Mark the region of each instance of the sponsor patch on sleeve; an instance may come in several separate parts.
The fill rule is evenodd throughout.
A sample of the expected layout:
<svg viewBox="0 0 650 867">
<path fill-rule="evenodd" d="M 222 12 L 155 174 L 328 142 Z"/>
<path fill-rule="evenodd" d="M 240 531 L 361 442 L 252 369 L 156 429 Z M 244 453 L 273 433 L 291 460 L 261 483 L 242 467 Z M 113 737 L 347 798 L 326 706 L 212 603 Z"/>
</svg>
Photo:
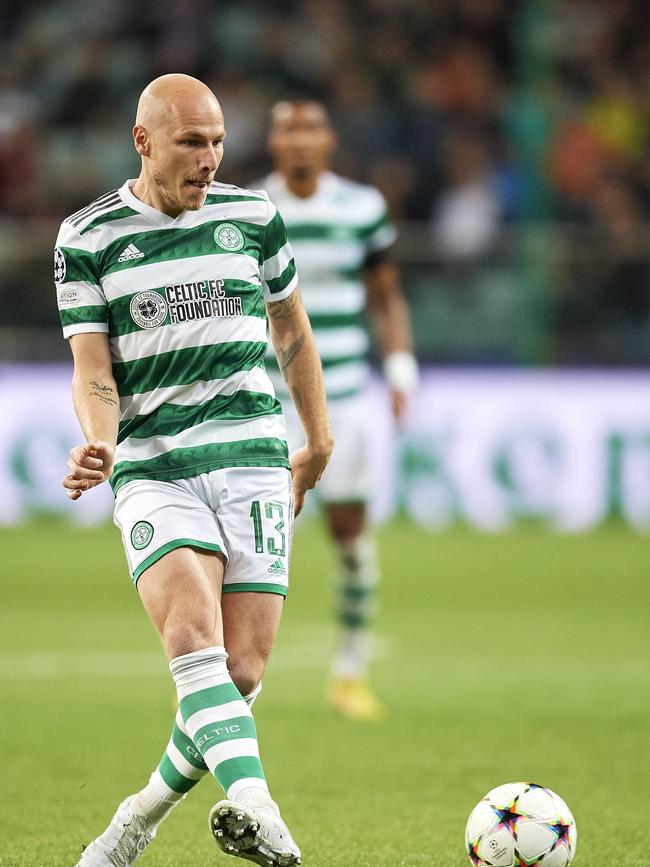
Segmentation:
<svg viewBox="0 0 650 867">
<path fill-rule="evenodd" d="M 75 304 L 78 302 L 78 292 L 76 288 L 60 288 L 57 293 L 58 302 L 59 306 L 63 306 Z"/>
</svg>

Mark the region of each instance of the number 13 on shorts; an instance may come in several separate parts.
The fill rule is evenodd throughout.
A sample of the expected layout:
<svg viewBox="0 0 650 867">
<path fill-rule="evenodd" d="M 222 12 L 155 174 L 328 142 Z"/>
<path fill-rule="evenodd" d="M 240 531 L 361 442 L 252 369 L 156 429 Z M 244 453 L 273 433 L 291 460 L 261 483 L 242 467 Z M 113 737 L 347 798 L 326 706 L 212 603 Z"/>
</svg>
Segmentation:
<svg viewBox="0 0 650 867">
<path fill-rule="evenodd" d="M 253 528 L 253 537 L 255 552 L 261 554 L 265 553 L 282 557 L 286 557 L 287 544 L 285 530 L 285 509 L 281 502 L 253 500 L 251 505 L 250 512 Z"/>
</svg>

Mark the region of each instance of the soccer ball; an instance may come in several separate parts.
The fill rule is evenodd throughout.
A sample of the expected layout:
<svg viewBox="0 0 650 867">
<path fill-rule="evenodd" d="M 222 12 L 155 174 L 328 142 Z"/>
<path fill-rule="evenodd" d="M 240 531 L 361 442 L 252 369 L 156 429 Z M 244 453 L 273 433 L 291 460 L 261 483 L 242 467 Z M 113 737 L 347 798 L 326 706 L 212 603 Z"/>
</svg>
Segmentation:
<svg viewBox="0 0 650 867">
<path fill-rule="evenodd" d="M 531 783 L 518 782 L 505 784 L 492 789 L 471 812 L 466 827 L 466 847 L 470 862 L 475 867 L 530 867 L 537 864 L 546 867 L 567 867 L 573 860 L 576 848 L 577 832 L 573 816 L 564 801 L 550 789 Z"/>
</svg>

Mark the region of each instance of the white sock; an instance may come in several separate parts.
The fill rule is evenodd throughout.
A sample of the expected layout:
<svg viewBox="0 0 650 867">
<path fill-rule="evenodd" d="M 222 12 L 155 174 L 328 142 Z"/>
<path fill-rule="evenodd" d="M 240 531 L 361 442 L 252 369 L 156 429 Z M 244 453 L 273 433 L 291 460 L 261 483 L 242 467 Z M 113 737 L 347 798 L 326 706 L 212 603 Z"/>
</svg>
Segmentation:
<svg viewBox="0 0 650 867">
<path fill-rule="evenodd" d="M 341 579 L 338 596 L 338 620 L 341 628 L 338 650 L 332 665 L 332 673 L 338 677 L 363 677 L 366 673 L 370 662 L 371 652 L 371 638 L 368 630 L 376 612 L 376 590 L 379 580 L 379 571 L 374 540 L 365 533 L 357 537 L 337 543 Z"/>
<path fill-rule="evenodd" d="M 262 690 L 262 683 L 260 682 L 256 688 L 252 692 L 247 695 L 243 697 L 247 704 L 249 708 L 252 708 L 255 701 L 261 692 Z"/>
<path fill-rule="evenodd" d="M 180 712 L 188 734 L 208 767 L 225 790 L 229 799 L 236 800 L 240 791 L 251 788 L 269 793 L 260 760 L 255 724 L 250 709 L 233 683 L 227 668 L 227 653 L 223 647 L 210 647 L 174 658 L 170 662 L 170 667 L 177 689 Z"/>
<path fill-rule="evenodd" d="M 174 807 L 187 796 L 179 793 L 169 787 L 163 780 L 157 768 L 151 775 L 148 783 L 141 791 L 136 794 L 131 804 L 132 811 L 137 815 L 144 816 L 157 825 L 164 820 Z"/>
<path fill-rule="evenodd" d="M 340 633 L 338 649 L 332 663 L 331 670 L 334 676 L 340 678 L 361 678 L 366 675 L 372 655 L 372 637 L 366 628 L 343 628 Z"/>
</svg>

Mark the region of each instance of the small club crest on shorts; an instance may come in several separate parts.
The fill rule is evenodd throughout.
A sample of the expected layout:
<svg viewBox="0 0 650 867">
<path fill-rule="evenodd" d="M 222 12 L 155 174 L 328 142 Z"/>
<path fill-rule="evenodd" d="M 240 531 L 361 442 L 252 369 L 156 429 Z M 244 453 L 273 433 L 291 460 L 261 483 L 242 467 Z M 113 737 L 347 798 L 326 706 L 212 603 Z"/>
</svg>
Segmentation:
<svg viewBox="0 0 650 867">
<path fill-rule="evenodd" d="M 150 543 L 154 534 L 154 527 L 147 521 L 138 521 L 133 527 L 131 533 L 131 543 L 136 550 L 141 550 L 147 547 Z"/>
<path fill-rule="evenodd" d="M 234 223 L 223 223 L 214 230 L 213 237 L 216 244 L 223 249 L 229 252 L 236 252 L 242 249 L 245 244 L 245 239 L 240 229 Z"/>
</svg>

